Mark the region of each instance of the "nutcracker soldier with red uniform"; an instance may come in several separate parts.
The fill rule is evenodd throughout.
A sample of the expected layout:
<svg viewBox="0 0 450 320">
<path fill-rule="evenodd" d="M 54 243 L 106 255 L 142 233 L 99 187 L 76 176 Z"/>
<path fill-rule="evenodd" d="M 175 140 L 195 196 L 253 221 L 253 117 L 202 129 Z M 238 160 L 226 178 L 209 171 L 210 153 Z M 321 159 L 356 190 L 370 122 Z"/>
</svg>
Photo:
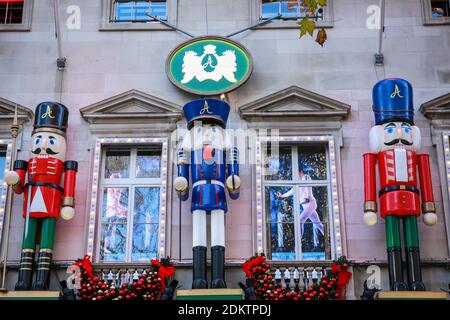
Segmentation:
<svg viewBox="0 0 450 320">
<path fill-rule="evenodd" d="M 417 218 L 423 213 L 423 220 L 426 225 L 434 225 L 437 220 L 433 194 L 429 159 L 429 155 L 418 153 L 421 141 L 419 128 L 414 125 L 413 91 L 410 83 L 402 79 L 386 79 L 377 83 L 373 89 L 373 108 L 376 124 L 370 131 L 370 141 L 371 153 L 364 154 L 364 179 L 365 187 L 364 220 L 367 225 L 374 225 L 377 221 L 377 214 L 376 164 L 378 163 L 379 179 L 380 188 L 378 193 L 381 217 L 385 219 L 385 226 L 390 286 L 392 291 L 425 291 L 425 286 L 422 280 L 419 246 L 419 239 Z M 401 223 L 403 223 L 403 233 L 406 258 L 408 282 L 403 278 L 401 229 Z"/>
<path fill-rule="evenodd" d="M 69 111 L 64 105 L 53 102 L 43 102 L 37 106 L 35 114 L 34 128 L 31 139 L 30 161 L 17 160 L 14 164 L 14 170 L 7 173 L 5 177 L 7 184 L 11 186 L 16 194 L 24 193 L 23 210 L 23 216 L 25 220 L 22 249 L 19 272 L 19 278 L 15 286 L 15 290 L 48 290 L 50 275 L 50 267 L 53 253 L 55 229 L 56 222 L 60 216 L 67 221 L 74 217 L 74 195 L 76 175 L 78 165 L 76 161 L 65 161 L 66 147 L 66 133 Z M 37 242 L 39 242 L 39 251 L 35 281 L 32 283 L 35 252 Z M 60 185 L 64 177 L 63 187 Z"/>
</svg>

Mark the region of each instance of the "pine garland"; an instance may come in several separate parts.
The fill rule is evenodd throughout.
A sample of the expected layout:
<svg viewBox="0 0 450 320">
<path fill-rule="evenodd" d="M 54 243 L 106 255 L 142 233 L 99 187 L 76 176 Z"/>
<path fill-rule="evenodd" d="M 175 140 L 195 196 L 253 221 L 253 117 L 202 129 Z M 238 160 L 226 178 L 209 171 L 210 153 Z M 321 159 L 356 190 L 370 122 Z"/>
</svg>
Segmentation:
<svg viewBox="0 0 450 320">
<path fill-rule="evenodd" d="M 243 265 L 243 270 L 246 274 L 247 278 L 253 279 L 254 286 L 257 297 L 261 300 L 330 300 L 345 299 L 345 289 L 352 274 L 347 271 L 350 266 L 349 262 L 344 255 L 332 263 L 332 273 L 324 274 L 318 283 L 314 283 L 302 292 L 291 291 L 283 287 L 275 281 L 269 266 L 266 261 L 266 255 L 262 254 L 251 257 Z"/>
</svg>

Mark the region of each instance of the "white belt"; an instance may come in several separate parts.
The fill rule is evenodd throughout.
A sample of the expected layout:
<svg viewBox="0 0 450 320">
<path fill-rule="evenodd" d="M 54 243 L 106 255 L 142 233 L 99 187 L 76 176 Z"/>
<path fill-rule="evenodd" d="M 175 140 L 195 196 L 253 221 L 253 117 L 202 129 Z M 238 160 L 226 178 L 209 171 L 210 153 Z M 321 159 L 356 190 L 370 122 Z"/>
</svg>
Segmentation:
<svg viewBox="0 0 450 320">
<path fill-rule="evenodd" d="M 224 188 L 225 188 L 224 183 L 220 182 L 222 181 L 214 180 L 208 180 L 210 181 L 205 180 L 201 180 L 199 181 L 198 181 L 193 184 L 193 188 L 200 185 L 208 184 L 208 182 L 211 184 L 219 185 L 220 186 Z"/>
</svg>

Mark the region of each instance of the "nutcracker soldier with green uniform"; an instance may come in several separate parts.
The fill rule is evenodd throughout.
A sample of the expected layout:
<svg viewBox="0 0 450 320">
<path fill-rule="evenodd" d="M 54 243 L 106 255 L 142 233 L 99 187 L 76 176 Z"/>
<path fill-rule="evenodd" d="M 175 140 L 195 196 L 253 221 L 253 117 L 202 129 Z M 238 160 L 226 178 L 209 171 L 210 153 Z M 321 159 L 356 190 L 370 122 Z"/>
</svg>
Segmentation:
<svg viewBox="0 0 450 320">
<path fill-rule="evenodd" d="M 364 154 L 364 212 L 364 220 L 367 225 L 374 225 L 377 221 L 377 192 L 379 200 L 379 209 L 381 217 L 385 219 L 385 226 L 389 275 L 391 290 L 396 291 L 425 291 L 425 286 L 422 280 L 417 219 L 422 211 L 424 223 L 428 225 L 433 225 L 437 222 L 430 170 L 429 154 L 418 154 L 421 139 L 419 127 L 414 126 L 413 92 L 411 84 L 405 80 L 393 78 L 382 80 L 373 87 L 373 108 L 376 124 L 370 131 L 370 141 L 371 153 Z M 408 282 L 403 278 L 401 229 L 401 223 L 403 223 L 403 233 L 406 258 Z M 378 168 L 380 189 L 376 190 L 376 166 L 378 162 Z"/>
<path fill-rule="evenodd" d="M 23 216 L 25 220 L 22 249 L 19 272 L 19 278 L 15 286 L 15 290 L 48 290 L 50 275 L 50 267 L 52 260 L 56 222 L 60 216 L 66 220 L 72 219 L 74 215 L 74 208 L 75 202 L 74 197 L 76 174 L 78 166 L 77 161 L 65 161 L 66 147 L 66 133 L 69 111 L 64 105 L 53 102 L 44 102 L 37 106 L 35 114 L 34 128 L 31 139 L 30 161 L 17 160 L 14 164 L 14 171 L 6 172 L 5 179 L 7 184 L 11 186 L 16 194 L 24 193 L 23 210 Z M 39 243 L 39 251 L 37 265 L 34 264 L 36 243 Z M 35 281 L 32 282 L 34 266 L 37 270 Z M 64 181 L 61 187 L 62 177 Z"/>
</svg>

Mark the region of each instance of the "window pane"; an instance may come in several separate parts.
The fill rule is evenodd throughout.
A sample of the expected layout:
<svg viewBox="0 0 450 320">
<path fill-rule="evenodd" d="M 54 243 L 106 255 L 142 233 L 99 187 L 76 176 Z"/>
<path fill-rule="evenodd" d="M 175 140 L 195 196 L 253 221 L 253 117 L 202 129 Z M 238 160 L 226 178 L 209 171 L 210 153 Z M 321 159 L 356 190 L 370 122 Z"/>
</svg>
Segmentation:
<svg viewBox="0 0 450 320">
<path fill-rule="evenodd" d="M 432 11 L 432 17 L 449 17 L 450 15 L 450 1 L 448 0 L 433 0 L 431 1 Z"/>
<path fill-rule="evenodd" d="M 312 16 L 317 16 L 320 21 L 323 16 L 323 9 L 319 6 L 318 12 L 313 12 L 305 5 L 305 1 L 299 0 L 283 0 L 279 1 L 267 0 L 262 0 L 261 4 L 261 8 L 262 18 L 267 19 L 275 17 L 280 13 L 282 18 L 289 19 L 303 18 L 307 15 Z"/>
<path fill-rule="evenodd" d="M 5 2 L 7 3 L 2 2 L 1 4 L 0 2 L 0 24 L 18 24 L 22 23 L 23 11 L 23 2 Z"/>
<path fill-rule="evenodd" d="M 280 2 L 278 1 L 263 0 L 262 3 L 262 17 L 268 19 L 274 17 L 278 15 L 279 11 Z"/>
<path fill-rule="evenodd" d="M 326 145 L 303 145 L 298 147 L 299 173 L 299 180 L 327 180 L 327 168 L 326 149 Z"/>
<path fill-rule="evenodd" d="M 151 19 L 147 14 L 151 14 L 163 20 L 167 20 L 167 6 L 165 0 L 160 0 L 156 1 L 130 1 L 120 2 L 116 1 L 115 8 L 115 14 L 114 21 L 132 22 L 147 21 Z"/>
<path fill-rule="evenodd" d="M 292 0 L 294 1 L 282 1 L 281 6 L 281 13 L 283 17 L 289 18 L 293 18 L 297 17 L 299 9 L 299 4 L 297 0 Z"/>
<path fill-rule="evenodd" d="M 135 189 L 134 206 L 134 220 L 133 220 L 135 224 L 142 223 L 159 223 L 159 214 L 160 192 L 159 187 L 140 187 Z"/>
<path fill-rule="evenodd" d="M 106 152 L 105 166 L 105 170 L 104 177 L 107 179 L 114 179 L 127 178 L 129 177 L 130 155 L 130 149 L 111 149 Z"/>
<path fill-rule="evenodd" d="M 104 261 L 124 261 L 125 259 L 126 246 L 127 226 L 126 224 L 107 223 L 102 225 L 102 236 L 100 246 L 100 259 Z"/>
<path fill-rule="evenodd" d="M 265 188 L 266 216 L 268 242 L 270 245 L 271 259 L 276 260 L 295 260 L 295 232 L 294 221 L 293 194 L 294 190 L 293 187 L 282 187 L 272 186 Z"/>
<path fill-rule="evenodd" d="M 148 260 L 157 256 L 158 234 L 160 191 L 158 187 L 140 187 L 135 189 L 134 207 L 133 234 L 132 259 L 133 261 L 140 260 Z"/>
<path fill-rule="evenodd" d="M 153 258 L 157 257 L 158 235 L 159 224 L 133 224 L 133 237 L 132 252 L 131 259 L 134 261 L 139 261 L 143 260 L 147 261 Z"/>
<path fill-rule="evenodd" d="M 117 223 L 126 223 L 128 215 L 128 200 L 129 192 L 128 188 L 117 187 L 104 188 L 103 198 L 102 217 L 102 222 Z"/>
<path fill-rule="evenodd" d="M 0 147 L 0 180 L 2 180 L 4 179 L 4 175 L 6 159 L 6 151 L 7 153 L 6 147 Z"/>
<path fill-rule="evenodd" d="M 166 20 L 167 20 L 167 5 L 165 0 L 164 1 L 158 0 L 160 1 L 151 1 L 150 8 L 150 14 L 159 18 L 159 19 Z"/>
<path fill-rule="evenodd" d="M 294 223 L 272 223 L 267 225 L 270 233 L 268 241 L 271 247 L 271 260 L 296 260 L 295 245 L 295 227 Z"/>
<path fill-rule="evenodd" d="M 140 149 L 137 151 L 136 168 L 136 178 L 160 178 L 161 152 L 160 147 L 157 149 Z"/>
<path fill-rule="evenodd" d="M 326 228 L 329 214 L 328 213 L 328 189 L 326 186 L 316 187 L 307 187 L 301 186 L 299 189 L 299 211 L 300 213 L 298 222 L 300 227 L 302 238 L 302 260 L 322 260 L 330 258 L 329 245 L 328 243 L 329 239 L 328 228 Z"/>
<path fill-rule="evenodd" d="M 292 151 L 291 146 L 279 146 L 279 155 L 275 154 L 271 155 L 272 151 L 270 145 L 268 145 L 264 157 L 264 170 L 265 180 L 292 180 Z"/>
</svg>

